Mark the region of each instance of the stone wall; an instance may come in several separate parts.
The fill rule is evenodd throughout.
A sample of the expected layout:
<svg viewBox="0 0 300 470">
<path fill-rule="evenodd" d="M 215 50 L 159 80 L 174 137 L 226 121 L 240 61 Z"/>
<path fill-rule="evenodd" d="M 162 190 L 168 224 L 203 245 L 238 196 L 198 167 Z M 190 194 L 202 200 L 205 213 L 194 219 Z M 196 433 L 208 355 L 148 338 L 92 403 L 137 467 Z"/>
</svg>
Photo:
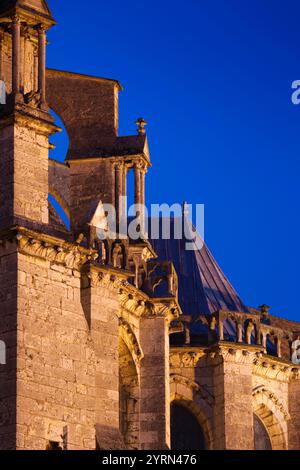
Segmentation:
<svg viewBox="0 0 300 470">
<path fill-rule="evenodd" d="M 170 369 L 171 390 L 170 401 L 186 407 L 196 417 L 205 437 L 205 445 L 207 449 L 254 449 L 253 419 L 255 415 L 260 419 L 269 438 L 273 449 L 294 449 L 299 448 L 299 432 L 298 428 L 300 404 L 298 396 L 300 391 L 298 375 L 296 369 L 286 361 L 261 354 L 253 346 L 247 347 L 233 343 L 230 345 L 220 344 L 218 348 L 209 352 L 203 348 L 191 347 L 171 347 Z"/>
<path fill-rule="evenodd" d="M 294 376 L 289 385 L 288 392 L 288 396 L 290 419 L 288 422 L 288 437 L 289 449 L 294 450 L 300 450 L 300 435 L 299 431 L 300 415 L 300 378 L 298 374 Z"/>
<path fill-rule="evenodd" d="M 17 263 L 17 247 L 15 243 L 9 242 L 0 244 L 0 338 L 5 344 L 6 364 L 0 364 L 0 450 L 9 449 L 14 449 L 16 446 L 16 379 L 17 357 L 17 333 L 16 329 L 17 323 L 17 273 L 16 269 Z"/>
<path fill-rule="evenodd" d="M 140 431 L 141 449 L 163 449 L 170 447 L 170 413 L 169 398 L 170 394 L 169 383 L 169 341 L 168 326 L 164 317 L 141 319 L 140 340 L 144 355 L 141 365 L 141 384 Z"/>
<path fill-rule="evenodd" d="M 22 254 L 18 254 L 18 364 L 17 387 L 18 391 L 17 402 L 18 447 L 26 449 L 45 449 L 48 441 L 62 442 L 61 436 L 67 426 L 67 444 L 69 449 L 95 449 L 95 443 L 95 355 L 80 297 L 81 278 L 79 272 L 49 261 Z"/>
<path fill-rule="evenodd" d="M 33 220 L 42 223 L 48 223 L 48 136 L 40 132 L 36 132 L 29 128 L 24 126 L 21 121 L 0 129 L 0 158 L 1 190 L 0 221 L 12 223 L 14 217 L 21 217 Z"/>
<path fill-rule="evenodd" d="M 50 106 L 60 117 L 66 127 L 70 141 L 69 155 L 75 156 L 86 157 L 92 149 L 94 153 L 99 145 L 116 138 L 118 130 L 118 93 L 120 86 L 117 81 L 104 79 L 73 73 L 47 69 L 47 100 Z M 101 142 L 98 141 L 101 135 Z"/>
<path fill-rule="evenodd" d="M 100 200 L 104 203 L 112 203 L 115 197 L 114 168 L 111 161 L 101 161 L 97 160 L 88 162 L 70 162 L 70 204 L 71 224 L 75 232 L 83 229 L 84 225 L 90 221 L 95 211 Z"/>
</svg>

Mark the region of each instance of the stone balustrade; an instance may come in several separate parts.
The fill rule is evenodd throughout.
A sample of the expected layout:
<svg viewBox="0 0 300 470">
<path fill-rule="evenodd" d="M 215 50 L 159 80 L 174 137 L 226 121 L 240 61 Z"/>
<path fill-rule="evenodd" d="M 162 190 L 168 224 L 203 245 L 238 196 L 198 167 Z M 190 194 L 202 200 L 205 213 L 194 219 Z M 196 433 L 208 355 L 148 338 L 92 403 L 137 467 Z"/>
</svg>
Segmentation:
<svg viewBox="0 0 300 470">
<path fill-rule="evenodd" d="M 182 332 L 184 335 L 184 344 L 197 344 L 203 341 L 203 334 L 201 340 L 198 332 L 200 324 L 203 331 L 206 331 L 206 342 L 208 345 L 221 341 L 232 342 L 261 347 L 263 352 L 279 358 L 283 357 L 287 359 L 291 359 L 293 349 L 292 344 L 300 335 L 290 330 L 284 329 L 277 326 L 273 326 L 269 317 L 267 318 L 259 313 L 246 313 L 221 310 L 209 315 L 201 315 L 193 321 L 191 316 L 183 315 L 172 327 L 171 334 Z"/>
</svg>

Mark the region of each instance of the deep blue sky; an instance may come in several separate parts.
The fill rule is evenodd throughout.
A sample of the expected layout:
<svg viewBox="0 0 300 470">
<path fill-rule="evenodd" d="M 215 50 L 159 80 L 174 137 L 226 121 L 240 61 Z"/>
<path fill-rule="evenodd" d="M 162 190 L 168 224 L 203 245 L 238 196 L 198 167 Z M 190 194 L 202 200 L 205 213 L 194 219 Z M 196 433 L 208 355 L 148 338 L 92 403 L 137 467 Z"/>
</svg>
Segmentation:
<svg viewBox="0 0 300 470">
<path fill-rule="evenodd" d="M 49 5 L 59 24 L 49 33 L 48 66 L 61 69 L 118 79 L 125 89 L 120 95 L 120 134 L 135 134 L 135 118 L 141 115 L 149 122 L 148 135 L 153 166 L 147 176 L 147 200 L 154 203 L 187 201 L 192 204 L 205 203 L 205 239 L 222 268 L 246 303 L 252 306 L 268 303 L 273 314 L 300 320 L 298 308 L 299 236 L 299 195 L 300 107 L 291 103 L 291 82 L 300 78 L 300 3 L 296 0 L 172 0 L 141 2 L 135 0 L 109 1 L 49 0 Z"/>
</svg>

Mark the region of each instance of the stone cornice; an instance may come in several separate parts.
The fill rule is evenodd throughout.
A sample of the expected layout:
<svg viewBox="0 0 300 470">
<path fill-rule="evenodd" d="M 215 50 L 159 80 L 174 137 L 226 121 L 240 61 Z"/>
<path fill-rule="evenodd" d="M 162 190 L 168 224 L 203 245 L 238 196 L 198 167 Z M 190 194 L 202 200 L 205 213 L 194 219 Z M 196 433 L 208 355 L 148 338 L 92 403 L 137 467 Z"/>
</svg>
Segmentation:
<svg viewBox="0 0 300 470">
<path fill-rule="evenodd" d="M 46 112 L 36 109 L 29 105 L 16 103 L 14 107 L 13 113 L 9 111 L 9 104 L 6 105 L 7 113 L 2 112 L 0 115 L 0 128 L 3 128 L 15 124 L 29 128 L 33 130 L 42 135 L 48 136 L 57 132 L 61 132 L 61 129 L 55 125 L 53 120 L 50 114 Z"/>
<path fill-rule="evenodd" d="M 119 294 L 128 283 L 127 278 L 133 274 L 124 270 L 119 270 L 111 267 L 98 265 L 98 266 L 90 262 L 85 264 L 83 271 L 85 275 L 88 280 L 89 286 L 93 288 L 98 288 L 98 287 L 110 290 L 115 291 Z"/>
<path fill-rule="evenodd" d="M 178 318 L 181 312 L 180 308 L 176 299 L 172 297 L 168 298 L 157 298 L 153 299 L 133 285 L 128 282 L 128 277 L 133 276 L 132 272 L 101 266 L 90 264 L 85 267 L 86 274 L 90 281 L 91 287 L 103 287 L 107 289 L 114 289 L 118 290 L 121 313 L 122 318 L 122 312 L 133 315 L 138 318 L 144 317 L 151 318 L 166 318 L 169 323 Z"/>
<path fill-rule="evenodd" d="M 176 299 L 172 298 L 163 299 L 157 298 L 153 299 L 127 282 L 123 282 L 119 292 L 121 309 L 139 318 L 143 317 L 152 318 L 166 318 L 169 323 L 178 318 L 181 312 L 180 308 Z"/>
<path fill-rule="evenodd" d="M 247 364 L 252 367 L 252 373 L 255 375 L 284 382 L 289 382 L 292 380 L 300 380 L 300 365 L 296 365 L 283 359 L 267 355 L 263 353 L 262 349 L 256 346 L 227 342 L 220 342 L 208 348 L 195 346 L 191 347 L 187 346 L 183 347 L 171 347 L 170 354 L 170 366 L 174 368 L 189 367 L 196 367 L 199 359 L 205 356 L 212 359 L 221 359 L 225 362 L 234 362 L 238 364 Z"/>
<path fill-rule="evenodd" d="M 250 364 L 255 360 L 256 354 L 261 353 L 261 347 L 256 346 L 252 345 L 248 345 L 239 343 L 222 341 L 217 343 L 213 345 L 209 348 L 209 356 L 213 359 L 219 356 L 225 362 L 245 363 Z"/>
<path fill-rule="evenodd" d="M 292 379 L 300 379 L 300 365 L 298 366 L 289 361 L 275 357 L 270 356 L 262 353 L 258 353 L 254 359 L 253 364 L 253 373 L 260 376 L 284 382 L 288 382 Z"/>
<path fill-rule="evenodd" d="M 170 351 L 170 367 L 173 368 L 196 367 L 199 361 L 202 357 L 206 356 L 206 349 L 198 347 L 196 348 L 190 348 L 180 347 L 176 348 L 172 347 Z"/>
<path fill-rule="evenodd" d="M 43 259 L 48 261 L 57 263 L 73 269 L 80 270 L 83 265 L 88 261 L 96 259 L 98 255 L 96 251 L 74 244 L 52 236 L 36 232 L 22 227 L 17 227 L 14 232 L 13 238 L 17 240 L 18 248 L 19 252 L 24 254 Z"/>
<path fill-rule="evenodd" d="M 129 168 L 133 167 L 135 161 L 142 160 L 145 166 L 148 168 L 152 166 L 151 162 L 149 160 L 148 156 L 143 153 L 139 154 L 133 154 L 129 156 L 125 156 L 121 155 L 121 156 L 116 155 L 112 156 L 113 155 L 101 156 L 91 156 L 85 157 L 85 156 L 74 158 L 67 158 L 66 162 L 68 165 L 75 164 L 90 163 L 102 161 L 109 161 L 114 165 L 120 162 L 124 163 Z"/>
</svg>

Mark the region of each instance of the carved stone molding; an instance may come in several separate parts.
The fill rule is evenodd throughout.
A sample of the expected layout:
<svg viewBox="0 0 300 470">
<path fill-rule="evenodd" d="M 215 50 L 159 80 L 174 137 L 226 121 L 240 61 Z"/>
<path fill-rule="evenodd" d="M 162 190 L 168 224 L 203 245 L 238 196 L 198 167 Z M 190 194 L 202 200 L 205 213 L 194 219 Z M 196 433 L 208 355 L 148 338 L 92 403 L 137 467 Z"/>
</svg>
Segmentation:
<svg viewBox="0 0 300 470">
<path fill-rule="evenodd" d="M 225 343 L 220 343 L 212 348 L 209 354 L 212 359 L 219 357 L 225 362 L 233 362 L 241 364 L 252 364 L 255 358 L 258 351 L 259 351 L 257 347 L 249 346 L 236 343 L 227 343 L 223 342 Z"/>
<path fill-rule="evenodd" d="M 91 287 L 100 287 L 111 290 L 120 290 L 124 285 L 127 281 L 110 272 L 106 272 L 97 270 L 91 270 L 87 275 L 90 280 L 90 283 Z"/>
<path fill-rule="evenodd" d="M 198 394 L 201 398 L 205 400 L 210 407 L 213 405 L 214 401 L 214 396 L 203 386 L 196 382 L 191 380 L 188 378 L 181 375 L 175 374 L 171 374 L 170 377 L 170 384 L 175 383 L 181 384 L 186 386 Z"/>
<path fill-rule="evenodd" d="M 166 318 L 169 323 L 180 316 L 180 312 L 176 302 L 167 300 L 150 299 L 149 297 L 128 283 L 124 282 L 120 291 L 120 300 L 121 310 L 124 310 L 138 317 L 157 318 Z"/>
<path fill-rule="evenodd" d="M 70 243 L 64 242 L 58 239 L 56 240 L 45 237 L 37 233 L 36 236 L 20 232 L 16 236 L 18 243 L 18 248 L 21 253 L 40 258 L 60 264 L 73 269 L 80 269 L 87 261 L 91 261 L 97 259 L 98 255 L 94 250 L 89 250 Z"/>
<path fill-rule="evenodd" d="M 134 332 L 129 324 L 129 323 L 122 319 L 120 321 L 120 335 L 124 341 L 131 353 L 134 361 L 136 364 L 138 363 L 143 359 L 144 355 L 142 349 L 138 340 Z"/>
<path fill-rule="evenodd" d="M 253 373 L 260 376 L 278 380 L 285 382 L 289 382 L 290 380 L 295 378 L 299 372 L 300 368 L 286 361 L 275 358 L 271 358 L 270 356 L 263 354 L 257 354 L 253 362 Z"/>
<path fill-rule="evenodd" d="M 283 415 L 285 420 L 289 420 L 290 416 L 287 410 L 281 401 L 277 398 L 275 394 L 269 390 L 263 385 L 260 385 L 254 388 L 252 393 L 253 397 L 257 398 L 260 396 L 265 396 L 267 399 L 272 401 L 276 408 Z"/>
<path fill-rule="evenodd" d="M 194 351 L 189 351 L 179 352 L 175 351 L 177 352 L 171 352 L 170 355 L 170 367 L 174 368 L 191 367 L 196 367 L 200 359 L 205 356 L 205 352 L 203 351 L 196 352 Z"/>
</svg>

